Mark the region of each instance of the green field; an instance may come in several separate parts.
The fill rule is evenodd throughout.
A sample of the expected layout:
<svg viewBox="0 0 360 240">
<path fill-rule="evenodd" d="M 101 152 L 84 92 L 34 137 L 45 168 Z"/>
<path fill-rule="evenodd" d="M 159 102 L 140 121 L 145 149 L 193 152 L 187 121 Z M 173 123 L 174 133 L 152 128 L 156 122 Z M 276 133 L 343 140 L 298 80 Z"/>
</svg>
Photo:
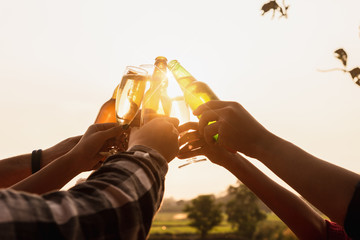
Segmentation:
<svg viewBox="0 0 360 240">
<path fill-rule="evenodd" d="M 195 228 L 189 226 L 189 221 L 184 213 L 178 212 L 159 212 L 156 216 L 153 222 L 152 227 L 150 231 L 150 238 L 161 235 L 175 236 L 182 235 L 197 235 L 197 232 Z M 214 229 L 209 232 L 209 235 L 229 234 L 233 234 L 234 230 L 232 229 L 230 224 L 227 222 L 225 216 L 224 219 L 220 226 L 215 227 Z M 280 219 L 273 213 L 269 213 L 267 216 L 266 222 L 272 223 L 282 223 Z"/>
<path fill-rule="evenodd" d="M 189 220 L 185 218 L 177 218 L 184 214 L 180 212 L 170 213 L 172 212 L 161 212 L 156 215 L 150 231 L 150 235 L 153 234 L 195 234 L 197 233 L 195 228 L 189 226 Z M 214 228 L 209 234 L 220 233 L 227 233 L 232 232 L 231 225 L 224 220 L 221 225 Z"/>
</svg>

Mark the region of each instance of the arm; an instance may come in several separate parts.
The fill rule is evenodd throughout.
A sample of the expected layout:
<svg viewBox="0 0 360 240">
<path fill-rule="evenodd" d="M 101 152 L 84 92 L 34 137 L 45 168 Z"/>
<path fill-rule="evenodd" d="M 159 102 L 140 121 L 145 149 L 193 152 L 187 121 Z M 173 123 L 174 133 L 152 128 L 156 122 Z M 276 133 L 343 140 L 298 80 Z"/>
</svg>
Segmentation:
<svg viewBox="0 0 360 240">
<path fill-rule="evenodd" d="M 343 226 L 345 217 L 349 203 L 354 193 L 355 186 L 360 180 L 360 176 L 357 174 L 319 159 L 307 153 L 303 150 L 288 142 L 274 135 L 267 130 L 252 117 L 240 104 L 233 102 L 211 101 L 200 106 L 193 114 L 202 115 L 199 124 L 199 129 L 208 144 L 213 144 L 211 138 L 215 133 L 219 133 L 219 145 L 226 146 L 241 152 L 251 157 L 256 158 L 262 162 L 310 202 L 336 222 Z M 208 126 L 207 123 L 211 121 L 218 121 Z"/>
<path fill-rule="evenodd" d="M 72 239 L 145 239 L 149 231 L 152 219 L 159 206 L 163 195 L 164 183 L 164 178 L 167 168 L 166 162 L 159 153 L 143 147 L 134 147 L 128 152 L 109 158 L 102 167 L 91 175 L 86 182 L 79 184 L 67 191 L 54 192 L 41 196 L 7 190 L 0 191 L 2 210 L 4 214 L 0 214 L 0 239 L 57 239 L 61 238 Z"/>
<path fill-rule="evenodd" d="M 180 151 L 179 158 L 186 158 L 198 155 L 206 155 L 212 162 L 224 167 L 233 174 L 262 200 L 296 235 L 300 239 L 304 239 L 309 240 L 314 239 L 325 239 L 326 233 L 326 223 L 324 219 L 305 202 L 301 198 L 279 185 L 264 174 L 247 160 L 239 154 L 233 154 L 218 146 L 210 146 L 201 140 L 200 136 L 193 132 L 184 135 L 180 140 L 180 144 L 186 144 Z M 179 128 L 180 132 L 190 130 L 188 129 L 196 130 L 198 124 L 194 123 L 188 123 Z M 189 150 L 188 145 L 202 146 L 193 150 Z"/>
<path fill-rule="evenodd" d="M 10 238 L 35 239 L 57 239 L 61 238 L 74 239 L 146 239 L 153 217 L 160 205 L 164 188 L 164 179 L 167 169 L 167 162 L 171 160 L 171 156 L 176 156 L 177 138 L 176 131 L 172 132 L 174 128 L 159 120 L 160 122 L 154 122 L 147 130 L 167 131 L 167 135 L 161 134 L 163 140 L 154 135 L 146 145 L 152 145 L 154 150 L 138 145 L 150 132 L 140 129 L 130 141 L 130 150 L 125 153 L 115 155 L 107 159 L 101 168 L 96 171 L 83 183 L 79 184 L 67 191 L 54 192 L 41 196 L 7 190 L 0 191 L 0 202 L 3 214 L 0 214 L 0 239 Z M 98 148 L 98 144 L 103 145 L 104 139 L 100 141 L 98 135 L 92 143 L 91 148 L 76 147 L 69 153 L 74 157 L 84 156 L 93 148 Z M 167 148 L 163 149 L 166 142 Z"/>
<path fill-rule="evenodd" d="M 22 155 L 16 156 L 1 160 L 0 163 L 0 188 L 4 188 L 9 187 L 31 175 L 31 154 L 24 154 Z M 77 144 L 81 137 L 82 136 L 77 136 L 66 139 L 59 143 L 49 148 L 42 151 L 41 168 L 43 168 L 54 160 L 61 156 L 65 154 L 70 150 Z"/>
<path fill-rule="evenodd" d="M 99 164 L 102 158 L 98 153 L 100 149 L 106 146 L 106 141 L 119 135 L 122 130 L 120 127 L 114 127 L 118 125 L 114 123 L 109 123 L 103 124 L 92 125 L 81 139 L 77 141 L 77 145 L 71 150 L 35 173 L 10 187 L 15 190 L 19 190 L 32 193 L 41 194 L 51 191 L 60 189 L 62 187 L 69 181 L 78 174 L 84 171 L 88 171 L 96 168 Z M 102 133 L 101 138 L 97 137 L 98 136 L 93 137 L 97 132 Z M 79 149 L 86 153 L 78 154 Z M 98 143 L 93 142 L 101 140 Z"/>
<path fill-rule="evenodd" d="M 289 142 L 275 136 L 264 149 L 258 158 L 262 162 L 284 180 L 317 208 L 330 217 L 329 218 L 343 226 L 349 204 L 353 196 L 356 184 L 360 181 L 360 175 L 315 157 Z"/>
</svg>

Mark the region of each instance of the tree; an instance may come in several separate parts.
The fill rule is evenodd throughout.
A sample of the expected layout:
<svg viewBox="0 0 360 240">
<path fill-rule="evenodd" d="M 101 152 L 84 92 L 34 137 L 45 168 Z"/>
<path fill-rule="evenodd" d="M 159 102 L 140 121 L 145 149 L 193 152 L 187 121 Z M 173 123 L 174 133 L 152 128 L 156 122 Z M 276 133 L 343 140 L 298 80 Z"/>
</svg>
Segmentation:
<svg viewBox="0 0 360 240">
<path fill-rule="evenodd" d="M 250 191 L 244 184 L 239 183 L 238 187 L 230 186 L 228 190 L 228 195 L 232 196 L 230 201 L 226 205 L 226 213 L 228 216 L 228 220 L 232 225 L 233 228 L 235 228 L 240 236 L 246 239 L 252 239 L 256 229 L 258 223 L 266 218 L 266 214 L 261 211 L 258 205 L 258 199 L 255 194 Z"/>
<path fill-rule="evenodd" d="M 222 216 L 221 205 L 215 203 L 215 199 L 214 195 L 201 195 L 191 201 L 191 203 L 185 206 L 184 212 L 188 213 L 188 217 L 191 221 L 189 225 L 199 230 L 202 239 L 204 239 L 209 231 L 216 226 L 220 224 L 222 220 Z"/>
</svg>

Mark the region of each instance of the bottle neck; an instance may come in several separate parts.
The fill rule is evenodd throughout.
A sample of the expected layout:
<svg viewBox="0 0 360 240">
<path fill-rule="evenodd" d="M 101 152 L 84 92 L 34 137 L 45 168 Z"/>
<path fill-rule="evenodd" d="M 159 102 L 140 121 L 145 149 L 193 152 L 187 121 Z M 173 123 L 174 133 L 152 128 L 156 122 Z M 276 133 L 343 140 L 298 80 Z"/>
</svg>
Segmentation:
<svg viewBox="0 0 360 240">
<path fill-rule="evenodd" d="M 185 88 L 191 83 L 197 81 L 185 68 L 181 66 L 179 62 L 177 60 L 173 60 L 168 63 L 169 69 L 172 73 L 176 80 L 179 84 L 181 88 Z"/>
<path fill-rule="evenodd" d="M 156 60 L 154 70 L 152 77 L 152 81 L 157 81 L 161 82 L 166 79 L 167 69 L 167 61 L 165 57 L 165 60 L 163 59 Z"/>
<path fill-rule="evenodd" d="M 111 99 L 116 99 L 117 93 L 119 86 L 118 84 L 116 87 L 117 88 L 115 88 L 112 96 Z"/>
</svg>

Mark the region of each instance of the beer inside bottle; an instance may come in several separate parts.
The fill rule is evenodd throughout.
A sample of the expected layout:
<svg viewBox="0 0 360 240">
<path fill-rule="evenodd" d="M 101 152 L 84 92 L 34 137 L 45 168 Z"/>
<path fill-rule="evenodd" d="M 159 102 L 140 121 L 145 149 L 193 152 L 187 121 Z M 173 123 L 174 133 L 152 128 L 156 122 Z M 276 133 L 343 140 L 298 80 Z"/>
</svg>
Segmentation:
<svg viewBox="0 0 360 240">
<path fill-rule="evenodd" d="M 114 123 L 118 122 L 116 120 L 115 107 L 116 97 L 119 85 L 115 87 L 115 89 L 112 96 L 108 101 L 103 104 L 99 112 L 95 121 L 95 123 Z"/>
<path fill-rule="evenodd" d="M 219 99 L 207 84 L 203 82 L 196 80 L 186 69 L 181 66 L 177 60 L 171 60 L 168 65 L 169 69 L 172 73 L 179 85 L 184 94 L 185 101 L 190 107 L 193 111 L 201 105 L 211 100 L 219 100 Z"/>
<path fill-rule="evenodd" d="M 179 85 L 184 94 L 185 101 L 190 107 L 193 111 L 203 104 L 211 100 L 219 100 L 219 99 L 207 84 L 203 82 L 197 80 L 183 67 L 180 64 L 177 60 L 173 60 L 169 62 L 168 67 L 172 73 Z M 216 141 L 218 138 L 218 133 L 213 137 Z M 199 119 L 202 116 L 198 116 Z M 209 122 L 210 124 L 214 122 Z"/>
<path fill-rule="evenodd" d="M 167 76 L 166 78 L 167 68 L 167 58 L 159 56 L 155 59 L 154 70 L 150 82 L 150 86 L 145 94 L 142 106 L 141 119 L 141 123 L 142 125 L 148 122 L 159 115 L 167 115 L 169 111 L 168 102 L 164 100 L 166 100 Z"/>
</svg>

